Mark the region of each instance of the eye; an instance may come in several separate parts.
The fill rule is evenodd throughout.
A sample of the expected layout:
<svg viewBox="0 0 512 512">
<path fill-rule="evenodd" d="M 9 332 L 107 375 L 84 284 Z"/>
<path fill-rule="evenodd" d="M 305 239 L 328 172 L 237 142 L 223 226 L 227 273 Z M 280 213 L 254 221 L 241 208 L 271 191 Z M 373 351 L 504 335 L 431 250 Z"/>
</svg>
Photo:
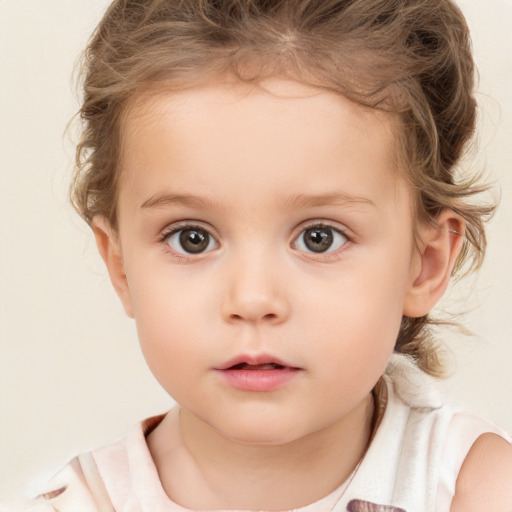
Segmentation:
<svg viewBox="0 0 512 512">
<path fill-rule="evenodd" d="M 171 232 L 165 239 L 170 248 L 174 250 L 175 252 L 183 254 L 198 254 L 215 249 L 218 245 L 215 239 L 204 229 L 196 227 L 189 227 Z"/>
<path fill-rule="evenodd" d="M 320 226 L 313 226 L 301 232 L 294 244 L 297 249 L 307 252 L 320 253 L 327 253 L 335 251 L 341 248 L 346 243 L 347 239 L 341 231 L 328 226 Z"/>
</svg>

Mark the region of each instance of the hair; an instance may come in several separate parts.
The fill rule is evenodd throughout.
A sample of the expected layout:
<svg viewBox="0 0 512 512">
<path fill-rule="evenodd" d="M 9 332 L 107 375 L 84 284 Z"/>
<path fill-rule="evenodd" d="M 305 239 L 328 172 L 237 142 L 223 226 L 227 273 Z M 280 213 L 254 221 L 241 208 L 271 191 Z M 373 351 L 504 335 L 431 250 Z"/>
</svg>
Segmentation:
<svg viewBox="0 0 512 512">
<path fill-rule="evenodd" d="M 398 118 L 397 143 L 400 165 L 414 192 L 417 219 L 434 222 L 443 209 L 452 209 L 466 221 L 464 244 L 453 273 L 474 270 L 480 266 L 486 247 L 484 223 L 492 214 L 494 206 L 472 202 L 472 197 L 485 189 L 474 176 L 462 178 L 458 164 L 475 129 L 476 104 L 473 94 L 475 74 L 468 28 L 460 9 L 449 0 L 114 0 L 91 38 L 82 63 L 83 103 L 80 112 L 83 128 L 76 155 L 76 170 L 71 188 L 72 204 L 89 225 L 97 214 L 105 216 L 115 230 L 117 226 L 117 188 L 120 172 L 121 124 L 128 107 L 142 94 L 183 89 L 230 73 L 242 81 L 256 83 L 270 77 L 283 77 L 319 87 L 344 96 L 359 104 L 391 113 Z M 394 351 L 409 355 L 421 369 L 432 375 L 442 375 L 443 365 L 429 327 L 437 322 L 428 315 L 420 318 L 403 318 Z"/>
</svg>

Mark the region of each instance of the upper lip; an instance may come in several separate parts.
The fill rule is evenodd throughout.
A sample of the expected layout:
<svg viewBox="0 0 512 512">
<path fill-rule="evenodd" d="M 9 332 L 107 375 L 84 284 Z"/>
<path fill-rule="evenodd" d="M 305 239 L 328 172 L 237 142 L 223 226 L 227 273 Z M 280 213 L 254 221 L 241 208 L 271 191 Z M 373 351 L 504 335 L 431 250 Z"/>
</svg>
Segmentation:
<svg viewBox="0 0 512 512">
<path fill-rule="evenodd" d="M 251 365 L 275 364 L 280 366 L 292 368 L 298 368 L 274 356 L 266 354 L 259 354 L 253 355 L 245 354 L 241 354 L 223 363 L 215 368 L 217 370 L 226 370 L 234 366 L 244 363 Z"/>
</svg>

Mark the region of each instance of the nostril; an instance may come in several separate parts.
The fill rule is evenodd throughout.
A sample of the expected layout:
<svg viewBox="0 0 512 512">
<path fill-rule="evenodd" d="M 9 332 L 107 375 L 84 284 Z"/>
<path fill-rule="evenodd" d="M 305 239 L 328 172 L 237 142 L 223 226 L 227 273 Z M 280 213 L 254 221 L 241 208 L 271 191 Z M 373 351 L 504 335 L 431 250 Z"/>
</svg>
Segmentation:
<svg viewBox="0 0 512 512">
<path fill-rule="evenodd" d="M 270 313 L 264 314 L 260 316 L 256 315 L 246 315 L 234 313 L 230 315 L 230 318 L 234 320 L 247 320 L 260 321 L 258 320 L 267 321 L 274 321 L 278 319 L 278 315 L 274 313 Z"/>
</svg>

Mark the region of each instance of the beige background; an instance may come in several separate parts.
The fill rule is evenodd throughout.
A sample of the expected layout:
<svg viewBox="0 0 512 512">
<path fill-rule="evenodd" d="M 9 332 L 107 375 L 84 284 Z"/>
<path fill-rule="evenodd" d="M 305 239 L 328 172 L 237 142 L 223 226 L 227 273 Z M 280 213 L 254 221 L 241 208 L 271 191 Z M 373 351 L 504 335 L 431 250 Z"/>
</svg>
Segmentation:
<svg viewBox="0 0 512 512">
<path fill-rule="evenodd" d="M 27 476 L 54 469 L 75 453 L 120 437 L 131 424 L 144 417 L 165 410 L 172 403 L 149 374 L 140 355 L 132 322 L 124 317 L 94 247 L 90 231 L 68 207 L 66 195 L 74 148 L 63 130 L 78 106 L 70 78 L 76 57 L 104 9 L 108 0 L 0 0 L 0 496 L 8 496 Z M 470 339 L 454 332 L 446 335 L 457 361 L 457 373 L 445 386 L 452 399 L 491 418 L 512 432 L 512 92 L 512 0 L 460 0 L 460 4 L 470 21 L 481 78 L 478 97 L 481 107 L 480 151 L 470 165 L 484 166 L 501 187 L 502 205 L 489 230 L 490 245 L 487 262 L 479 277 L 465 284 L 442 305 L 449 311 L 470 310 L 463 322 L 478 335 Z"/>
</svg>

